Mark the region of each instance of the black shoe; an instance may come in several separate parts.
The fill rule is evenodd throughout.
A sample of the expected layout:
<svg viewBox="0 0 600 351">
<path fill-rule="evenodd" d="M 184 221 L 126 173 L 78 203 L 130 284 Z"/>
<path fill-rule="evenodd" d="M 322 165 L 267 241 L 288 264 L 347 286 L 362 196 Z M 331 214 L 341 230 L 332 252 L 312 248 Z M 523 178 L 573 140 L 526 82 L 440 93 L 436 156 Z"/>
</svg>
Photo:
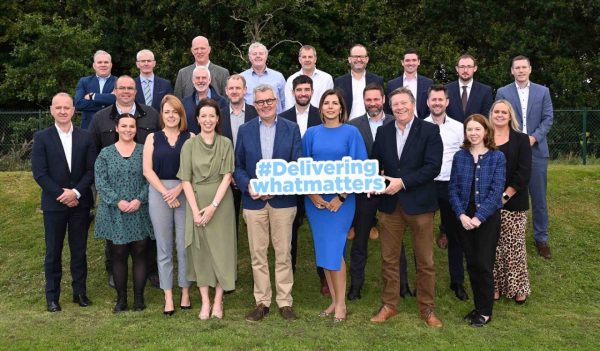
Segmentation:
<svg viewBox="0 0 600 351">
<path fill-rule="evenodd" d="M 469 323 L 470 324 L 472 323 L 473 319 L 479 315 L 479 312 L 475 309 L 470 312 L 463 318 L 465 322 Z"/>
<path fill-rule="evenodd" d="M 118 294 L 117 298 L 117 302 L 114 308 L 113 307 L 113 312 L 116 313 L 122 312 L 128 310 L 127 297 L 126 293 L 122 293 L 124 294 Z"/>
<path fill-rule="evenodd" d="M 192 305 L 191 304 L 187 306 L 180 305 L 180 309 L 184 310 L 188 310 L 192 309 Z"/>
<path fill-rule="evenodd" d="M 492 317 L 490 315 L 487 320 L 486 320 L 484 316 L 480 314 L 478 314 L 471 322 L 471 326 L 476 327 L 482 327 L 487 324 L 491 322 Z"/>
<path fill-rule="evenodd" d="M 400 295 L 402 298 L 409 297 L 415 297 L 417 293 L 413 293 L 410 288 L 408 284 L 409 283 L 400 286 Z"/>
<path fill-rule="evenodd" d="M 149 281 L 151 286 L 155 288 L 160 289 L 160 283 L 159 276 L 155 273 L 148 276 L 148 281 Z"/>
<path fill-rule="evenodd" d="M 163 314 L 166 316 L 172 316 L 174 314 L 175 310 L 171 310 L 169 311 L 163 311 Z"/>
<path fill-rule="evenodd" d="M 267 307 L 263 304 L 262 303 L 258 305 L 254 309 L 247 314 L 245 319 L 249 322 L 260 322 L 269 312 L 269 307 Z"/>
<path fill-rule="evenodd" d="M 461 284 L 453 284 L 449 287 L 454 291 L 456 298 L 462 301 L 465 301 L 469 299 L 468 295 L 465 290 L 463 285 Z"/>
<path fill-rule="evenodd" d="M 79 304 L 80 307 L 87 307 L 91 305 L 92 303 L 86 295 L 87 294 L 80 294 L 78 295 L 74 295 L 73 298 L 73 302 Z"/>
<path fill-rule="evenodd" d="M 114 277 L 112 273 L 108 273 L 108 283 L 109 287 L 114 288 L 115 288 Z"/>
<path fill-rule="evenodd" d="M 516 296 L 514 299 L 516 304 L 521 305 L 525 304 L 527 300 L 526 296 L 525 299 L 521 300 L 517 300 Z"/>
<path fill-rule="evenodd" d="M 349 301 L 353 301 L 361 299 L 361 288 L 359 287 L 351 286 L 349 291 L 347 295 L 347 297 Z"/>
<path fill-rule="evenodd" d="M 146 306 L 144 302 L 144 298 L 143 295 L 135 295 L 134 298 L 134 303 L 133 307 L 134 311 L 142 311 L 146 309 Z"/>
<path fill-rule="evenodd" d="M 47 302 L 47 311 L 50 312 L 57 312 L 62 310 L 60 305 L 58 301 L 51 301 Z"/>
</svg>

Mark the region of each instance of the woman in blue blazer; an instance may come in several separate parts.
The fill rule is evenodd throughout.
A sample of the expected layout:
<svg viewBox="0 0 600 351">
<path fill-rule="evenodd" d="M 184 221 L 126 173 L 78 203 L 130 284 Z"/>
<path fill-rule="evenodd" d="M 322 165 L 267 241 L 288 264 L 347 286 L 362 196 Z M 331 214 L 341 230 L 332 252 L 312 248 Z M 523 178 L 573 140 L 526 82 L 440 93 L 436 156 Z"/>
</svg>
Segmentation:
<svg viewBox="0 0 600 351">
<path fill-rule="evenodd" d="M 461 224 L 459 231 L 459 239 L 465 253 L 469 275 L 474 297 L 475 309 L 466 315 L 464 319 L 473 326 L 480 327 L 491 321 L 494 298 L 494 287 L 493 270 L 495 259 L 496 247 L 500 231 L 500 210 L 502 206 L 502 194 L 504 189 L 506 161 L 503 153 L 497 150 L 494 141 L 494 132 L 486 117 L 477 113 L 468 117 L 465 121 L 465 137 L 462 147 L 454 156 L 449 187 L 449 197 L 452 208 Z"/>
</svg>

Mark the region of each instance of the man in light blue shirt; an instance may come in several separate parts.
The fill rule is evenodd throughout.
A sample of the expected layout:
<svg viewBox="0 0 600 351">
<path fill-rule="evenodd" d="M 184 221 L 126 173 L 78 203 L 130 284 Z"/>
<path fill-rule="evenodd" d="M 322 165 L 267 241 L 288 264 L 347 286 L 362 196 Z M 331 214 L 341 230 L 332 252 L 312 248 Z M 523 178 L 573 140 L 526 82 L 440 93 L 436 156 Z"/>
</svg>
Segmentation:
<svg viewBox="0 0 600 351">
<path fill-rule="evenodd" d="M 267 67 L 268 51 L 264 45 L 256 41 L 255 43 L 251 44 L 248 50 L 248 54 L 251 67 L 240 74 L 246 79 L 247 91 L 244 98 L 247 104 L 253 105 L 253 89 L 259 85 L 263 84 L 267 84 L 273 87 L 273 90 L 277 96 L 278 100 L 277 109 L 276 111 L 278 114 L 284 110 L 285 102 L 285 87 L 286 81 L 281 73 Z"/>
</svg>

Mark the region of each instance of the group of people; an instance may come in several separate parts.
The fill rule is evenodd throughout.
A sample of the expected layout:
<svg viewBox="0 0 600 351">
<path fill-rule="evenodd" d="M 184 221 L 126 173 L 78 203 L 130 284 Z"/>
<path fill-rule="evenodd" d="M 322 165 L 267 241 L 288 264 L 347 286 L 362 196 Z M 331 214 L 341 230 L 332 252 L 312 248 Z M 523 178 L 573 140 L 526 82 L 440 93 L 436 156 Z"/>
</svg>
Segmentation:
<svg viewBox="0 0 600 351">
<path fill-rule="evenodd" d="M 339 323 L 347 318 L 346 300 L 359 300 L 363 289 L 369 237 L 378 225 L 380 232 L 383 286 L 380 309 L 370 320 L 378 324 L 396 315 L 399 298 L 416 295 L 420 316 L 430 328 L 444 325 L 435 313 L 434 214 L 439 208 L 441 217 L 439 245 L 447 243 L 450 286 L 459 300 L 469 299 L 464 287 L 463 255 L 466 259 L 475 307 L 464 319 L 473 326 L 483 326 L 491 320 L 494 301 L 504 296 L 523 304 L 530 293 L 525 235 L 530 192 L 532 197 L 535 245 L 540 256 L 551 258 L 547 235 L 546 176 L 549 155 L 546 137 L 552 123 L 552 106 L 548 89 L 529 81 L 531 66 L 527 57 L 515 56 L 510 67 L 516 81 L 498 90 L 495 103 L 490 87 L 473 80 L 478 65 L 472 55 L 461 55 L 455 64 L 459 80 L 444 86 L 416 73 L 421 59 L 415 50 L 407 50 L 402 58 L 403 74 L 384 85 L 383 78 L 366 71 L 369 58 L 366 47 L 357 43 L 349 52 L 350 73 L 334 79 L 316 68 L 316 49 L 307 45 L 299 49 L 300 70 L 285 80 L 282 74 L 267 67 L 268 50 L 259 42 L 249 46 L 250 69 L 230 76 L 228 70 L 210 62 L 210 46 L 206 37 L 195 37 L 190 48 L 196 63 L 179 70 L 173 95 L 170 82 L 154 75 L 155 60 L 149 49 L 137 54 L 138 78 L 111 76 L 111 55 L 101 50 L 94 55 L 94 75 L 80 79 L 73 99 L 65 92 L 54 96 L 50 110 L 56 125 L 35 134 L 32 156 L 33 176 L 41 187 L 46 241 L 45 271 L 47 311 L 60 311 L 61 252 L 68 227 L 74 302 L 83 307 L 91 304 L 86 291 L 86 245 L 91 210 L 97 202 L 95 236 L 106 241 L 107 270 L 118 295 L 114 312 L 127 310 L 128 256 L 132 257 L 134 310 L 145 310 L 144 287 L 155 271 L 165 299 L 163 313 L 170 317 L 175 311 L 173 284 L 175 247 L 181 309 L 191 309 L 190 287 L 195 281 L 202 299 L 198 319 L 224 318 L 223 293 L 236 290 L 238 223 L 241 214 L 246 224 L 254 285 L 255 308 L 248 313 L 245 320 L 259 323 L 270 311 L 272 292 L 268 258 L 269 240 L 275 252 L 275 300 L 282 319 L 296 320 L 292 295 L 299 228 L 307 216 L 312 234 L 322 294 L 330 295 L 332 301 L 319 315 Z M 377 159 L 387 186 L 383 192 L 368 194 L 267 195 L 256 192 L 249 180 L 257 178 L 257 162 L 263 159 L 280 159 L 290 162 L 306 156 L 316 161 L 340 160 L 347 155 L 356 160 Z M 416 268 L 416 292 L 409 288 L 403 234 L 410 227 Z M 346 245 L 349 231 L 354 233 L 349 258 L 350 285 L 347 290 Z M 83 113 L 82 129 L 71 123 L 76 109 Z"/>
</svg>

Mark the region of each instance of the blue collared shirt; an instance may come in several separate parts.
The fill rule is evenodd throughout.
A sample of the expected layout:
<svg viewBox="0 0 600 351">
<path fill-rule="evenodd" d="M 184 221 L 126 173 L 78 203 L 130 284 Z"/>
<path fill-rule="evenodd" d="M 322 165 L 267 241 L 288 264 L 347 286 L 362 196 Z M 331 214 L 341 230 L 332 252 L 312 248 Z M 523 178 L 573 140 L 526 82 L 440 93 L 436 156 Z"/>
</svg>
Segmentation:
<svg viewBox="0 0 600 351">
<path fill-rule="evenodd" d="M 194 96 L 195 105 L 198 106 L 200 99 L 196 90 Z M 210 99 L 212 98 L 212 93 L 210 88 L 208 89 L 207 98 Z"/>
<path fill-rule="evenodd" d="M 105 84 L 110 76 L 106 77 L 104 77 L 96 76 L 99 82 L 99 91 L 100 93 L 104 93 L 103 90 L 103 88 Z"/>
<path fill-rule="evenodd" d="M 272 86 L 279 101 L 277 108 L 277 113 L 284 111 L 285 101 L 285 86 L 286 82 L 282 74 L 278 71 L 266 68 L 263 74 L 261 75 L 256 74 L 254 70 L 251 68 L 242 72 L 241 75 L 246 79 L 247 91 L 244 97 L 246 104 L 253 105 L 253 89 L 260 84 L 267 84 Z"/>
<path fill-rule="evenodd" d="M 267 125 L 259 116 L 259 130 L 261 147 L 262 159 L 272 159 L 276 130 L 277 116 L 270 125 Z"/>
</svg>

